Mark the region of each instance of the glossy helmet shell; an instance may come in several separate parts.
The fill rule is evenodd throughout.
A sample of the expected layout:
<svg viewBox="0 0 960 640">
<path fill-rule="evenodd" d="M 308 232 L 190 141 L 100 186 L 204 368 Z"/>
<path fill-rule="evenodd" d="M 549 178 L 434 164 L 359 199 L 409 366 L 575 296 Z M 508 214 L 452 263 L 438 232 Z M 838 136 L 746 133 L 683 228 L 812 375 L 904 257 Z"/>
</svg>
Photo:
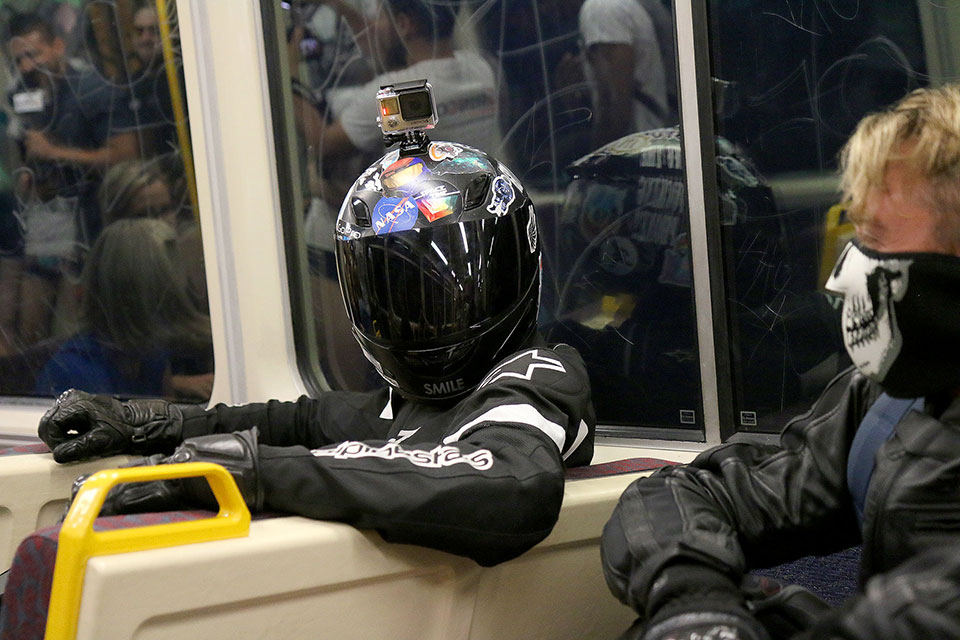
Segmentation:
<svg viewBox="0 0 960 640">
<path fill-rule="evenodd" d="M 496 362 L 525 345 L 535 332 L 540 294 L 540 250 L 535 210 L 524 188 L 508 168 L 479 150 L 450 142 L 430 142 L 424 150 L 410 153 L 393 150 L 369 167 L 352 186 L 341 207 L 336 226 L 336 256 L 341 290 L 356 340 L 382 377 L 405 397 L 421 401 L 447 400 L 461 396 L 475 388 Z"/>
</svg>

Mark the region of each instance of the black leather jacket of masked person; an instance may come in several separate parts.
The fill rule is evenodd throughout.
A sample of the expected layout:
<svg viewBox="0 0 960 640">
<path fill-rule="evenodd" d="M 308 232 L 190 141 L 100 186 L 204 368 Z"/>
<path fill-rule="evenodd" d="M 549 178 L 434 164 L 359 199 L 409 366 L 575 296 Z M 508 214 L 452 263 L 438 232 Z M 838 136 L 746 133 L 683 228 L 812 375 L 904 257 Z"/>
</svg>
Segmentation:
<svg viewBox="0 0 960 640">
<path fill-rule="evenodd" d="M 737 574 L 814 554 L 823 555 L 863 542 L 861 577 L 865 590 L 831 615 L 815 630 L 817 638 L 960 638 L 960 398 L 926 403 L 923 412 L 910 411 L 896 427 L 894 435 L 880 448 L 866 498 L 863 526 L 859 527 L 846 478 L 847 458 L 855 432 L 882 389 L 852 368 L 834 379 L 808 413 L 791 422 L 782 432 L 779 448 L 740 443 L 722 445 L 705 452 L 688 465 L 667 468 L 628 486 L 603 533 L 603 567 L 613 594 L 643 615 L 654 577 L 666 564 L 685 557 Z"/>
</svg>

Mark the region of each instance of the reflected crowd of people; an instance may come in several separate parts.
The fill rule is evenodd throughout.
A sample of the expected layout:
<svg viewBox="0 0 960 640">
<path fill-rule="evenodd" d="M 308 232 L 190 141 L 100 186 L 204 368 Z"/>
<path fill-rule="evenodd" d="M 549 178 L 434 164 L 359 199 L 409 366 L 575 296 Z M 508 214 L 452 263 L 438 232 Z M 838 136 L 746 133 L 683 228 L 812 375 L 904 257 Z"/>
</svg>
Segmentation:
<svg viewBox="0 0 960 640">
<path fill-rule="evenodd" d="M 664 321 L 675 334 L 663 340 L 643 329 L 652 322 L 646 290 L 676 301 L 670 316 L 692 315 L 692 286 L 689 277 L 661 277 L 689 272 L 691 256 L 684 193 L 673 188 L 683 182 L 672 3 L 663 0 L 296 0 L 279 4 L 286 36 L 286 62 L 296 140 L 295 174 L 311 276 L 319 355 L 337 387 L 364 388 L 380 383 L 377 375 L 356 365 L 364 362 L 350 335 L 333 266 L 333 227 L 346 191 L 362 171 L 384 153 L 373 97 L 382 84 L 427 78 L 434 87 L 439 124 L 430 137 L 478 147 L 506 163 L 533 193 L 545 247 L 543 326 L 550 337 L 575 335 L 589 367 L 618 378 L 601 395 L 648 376 L 654 350 L 669 363 L 684 397 L 698 397 L 696 339 L 690 326 L 678 341 L 680 322 Z M 187 297 L 203 315 L 208 313 L 200 237 L 182 146 L 188 142 L 175 2 L 150 0 L 37 0 L 0 5 L 0 39 L 5 57 L 0 174 L 0 392 L 13 393 L 10 380 L 26 380 L 10 362 L 27 362 L 33 375 L 70 338 L 83 330 L 86 258 L 107 226 L 127 217 L 157 218 L 173 227 Z M 809 262 L 822 211 L 782 212 L 764 182 L 766 165 L 753 166 L 759 149 L 733 125 L 751 120 L 731 81 L 730 100 L 718 101 L 717 132 L 736 148 L 733 182 L 759 180 L 761 197 L 744 200 L 721 184 L 722 232 L 733 253 L 728 296 L 748 320 L 733 347 L 799 374 L 817 365 L 824 350 L 813 348 L 812 364 L 793 357 L 794 330 L 779 332 L 781 315 L 769 321 L 765 309 L 807 308 L 815 319 L 831 313 L 808 295 L 817 288 L 795 264 Z M 171 375 L 204 375 L 212 372 L 212 358 L 196 355 L 171 361 Z M 749 74 L 718 55 L 717 73 L 743 83 Z M 792 377 L 771 390 L 769 407 L 784 408 L 783 389 L 796 385 Z M 677 409 L 671 401 L 663 406 L 663 426 L 677 426 Z M 799 232 L 784 221 L 787 213 L 807 225 Z M 611 351 L 622 355 L 617 367 L 607 367 Z M 677 196 L 663 203 L 662 188 Z M 624 176 L 621 167 L 641 162 Z M 694 400 L 685 414 L 699 413 Z M 760 282 L 768 295 L 755 297 Z"/>
<path fill-rule="evenodd" d="M 201 240 L 180 141 L 188 140 L 183 93 L 175 3 L 150 0 L 117 0 L 113 2 L 71 2 L 42 0 L 7 4 L 0 9 L 0 37 L 6 62 L 0 81 L 4 86 L 0 181 L 0 394 L 54 396 L 70 387 L 95 385 L 100 392 L 132 396 L 145 395 L 197 401 L 208 399 L 212 386 L 212 350 Z"/>
<path fill-rule="evenodd" d="M 549 0 L 542 2 L 395 0 L 330 0 L 292 2 L 284 15 L 287 38 L 287 62 L 291 80 L 306 241 L 311 268 L 311 285 L 318 323 L 317 343 L 336 385 L 358 388 L 376 384 L 379 377 L 355 365 L 364 360 L 350 336 L 346 316 L 339 307 L 339 292 L 333 265 L 333 225 L 345 194 L 360 172 L 384 153 L 373 96 L 381 85 L 425 78 L 433 84 L 439 122 L 429 137 L 478 147 L 510 165 L 525 184 L 560 195 L 569 179 L 564 168 L 591 150 L 634 131 L 677 125 L 671 4 L 662 0 Z M 537 211 L 542 225 L 550 225 L 560 209 Z"/>
<path fill-rule="evenodd" d="M 601 422 L 612 424 L 642 423 L 668 428 L 702 428 L 687 207 L 681 138 L 673 6 L 667 0 L 459 0 L 305 0 L 286 4 L 287 61 L 292 88 L 304 223 L 321 360 L 338 386 L 357 388 L 379 382 L 372 370 L 357 372 L 361 356 L 350 337 L 332 267 L 333 225 L 346 192 L 360 171 L 384 153 L 372 98 L 379 86 L 401 80 L 429 79 L 434 87 L 440 121 L 430 138 L 478 146 L 506 163 L 532 191 L 544 242 L 544 300 L 540 324 L 549 339 L 568 340 L 582 352 L 594 381 Z M 744 424 L 797 407 L 843 362 L 830 307 L 811 275 L 817 262 L 825 201 L 802 211 L 783 210 L 748 138 L 734 137 L 736 123 L 749 121 L 751 111 L 740 102 L 739 90 L 750 81 L 749 60 L 728 57 L 725 50 L 717 82 L 717 156 L 722 242 L 729 252 L 726 292 L 734 326 L 731 350 L 744 386 L 734 391 L 745 406 Z M 646 384 L 677 393 L 634 393 L 638 406 L 622 403 L 623 389 L 642 390 Z M 785 57 L 808 55 L 808 49 L 798 46 L 783 52 Z M 829 171 L 832 167 L 803 165 L 795 170 Z"/>
</svg>

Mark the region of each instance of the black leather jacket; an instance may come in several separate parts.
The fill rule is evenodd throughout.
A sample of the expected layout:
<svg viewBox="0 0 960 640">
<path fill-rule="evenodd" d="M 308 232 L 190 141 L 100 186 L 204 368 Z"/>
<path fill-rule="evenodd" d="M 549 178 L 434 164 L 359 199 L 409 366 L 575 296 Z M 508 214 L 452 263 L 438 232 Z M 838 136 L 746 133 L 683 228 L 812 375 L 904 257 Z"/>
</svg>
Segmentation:
<svg viewBox="0 0 960 640">
<path fill-rule="evenodd" d="M 823 621 L 812 638 L 960 638 L 960 398 L 939 402 L 927 400 L 923 413 L 911 410 L 896 427 L 894 435 L 880 448 L 866 498 L 863 526 L 859 526 L 846 478 L 847 457 L 857 427 L 882 390 L 852 368 L 831 382 L 811 410 L 786 426 L 778 448 L 745 443 L 726 444 L 704 452 L 689 464 L 663 470 L 628 486 L 605 529 L 602 546 L 604 571 L 613 594 L 644 616 L 652 581 L 666 564 L 679 558 L 693 559 L 737 575 L 811 554 L 824 555 L 863 542 L 861 577 L 865 590 Z"/>
</svg>

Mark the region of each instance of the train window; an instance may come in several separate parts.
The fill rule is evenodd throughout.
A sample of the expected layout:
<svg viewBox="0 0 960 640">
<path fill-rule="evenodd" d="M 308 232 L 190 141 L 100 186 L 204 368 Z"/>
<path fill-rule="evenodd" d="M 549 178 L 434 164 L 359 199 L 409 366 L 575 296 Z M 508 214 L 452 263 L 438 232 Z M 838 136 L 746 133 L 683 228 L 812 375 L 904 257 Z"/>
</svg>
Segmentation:
<svg viewBox="0 0 960 640">
<path fill-rule="evenodd" d="M 0 117 L 0 255 L 0 395 L 48 399 L 71 387 L 124 397 L 157 396 L 188 402 L 207 401 L 213 382 L 212 342 L 184 93 L 175 4 L 173 0 L 115 0 L 96 2 L 30 0 L 0 5 L 0 36 L 5 63 L 0 70 L 3 98 Z"/>
<path fill-rule="evenodd" d="M 381 84 L 427 78 L 434 87 L 440 121 L 430 138 L 477 146 L 507 164 L 532 196 L 539 222 L 544 271 L 540 329 L 548 341 L 572 343 L 582 353 L 590 372 L 599 422 L 611 434 L 702 438 L 703 429 L 685 175 L 679 127 L 673 15 L 669 0 L 510 1 L 413 2 L 361 0 L 324 3 L 263 3 L 267 35 L 279 41 L 267 63 L 278 67 L 271 77 L 277 132 L 277 147 L 281 162 L 285 219 L 296 255 L 290 272 L 301 297 L 297 342 L 305 372 L 318 388 L 361 389 L 381 382 L 354 342 L 340 298 L 333 253 L 335 218 L 348 187 L 385 150 L 376 123 L 375 93 Z"/>
<path fill-rule="evenodd" d="M 707 4 L 714 96 L 724 280 L 732 371 L 732 418 L 735 430 L 778 431 L 787 416 L 803 410 L 847 361 L 839 334 L 838 311 L 821 291 L 825 277 L 852 230 L 838 205 L 837 152 L 862 115 L 896 101 L 911 89 L 957 79 L 960 12 L 956 4 L 916 0 L 890 0 L 882 2 L 786 0 L 775 4 L 756 0 L 715 0 Z M 730 164 L 722 147 L 737 148 L 745 165 Z M 737 184 L 742 194 L 730 191 Z"/>
</svg>

